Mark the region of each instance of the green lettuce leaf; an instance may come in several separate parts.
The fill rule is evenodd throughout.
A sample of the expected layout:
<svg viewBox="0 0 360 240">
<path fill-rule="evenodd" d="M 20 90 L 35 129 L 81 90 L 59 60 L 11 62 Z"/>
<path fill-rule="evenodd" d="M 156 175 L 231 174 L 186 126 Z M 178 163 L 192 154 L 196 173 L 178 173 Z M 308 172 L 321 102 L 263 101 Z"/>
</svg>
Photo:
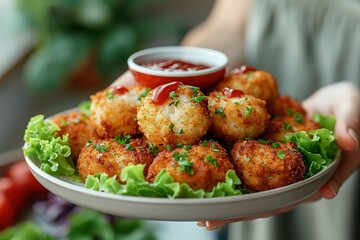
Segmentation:
<svg viewBox="0 0 360 240">
<path fill-rule="evenodd" d="M 38 115 L 31 118 L 25 131 L 24 139 L 25 143 L 23 147 L 24 155 L 28 157 L 34 162 L 39 160 L 41 162 L 40 169 L 52 175 L 63 175 L 72 176 L 75 172 L 75 168 L 71 156 L 71 150 L 69 146 L 67 134 L 60 138 L 57 134 L 60 128 L 54 123 L 45 119 L 43 115 Z"/>
<path fill-rule="evenodd" d="M 335 127 L 336 120 L 335 116 L 329 115 L 319 114 L 317 113 L 312 115 L 312 119 L 318 123 L 323 128 L 325 128 L 331 131 L 334 131 Z"/>
<path fill-rule="evenodd" d="M 316 174 L 322 170 L 336 159 L 340 151 L 340 150 L 336 143 L 336 139 L 332 131 L 326 128 L 320 128 L 322 129 L 313 130 L 306 133 L 305 131 L 290 134 L 285 137 L 285 141 L 292 141 L 297 145 L 298 149 L 303 156 L 304 161 L 306 166 L 307 173 L 305 177 L 306 178 L 310 177 Z"/>
<path fill-rule="evenodd" d="M 239 188 L 241 182 L 234 170 L 230 170 L 227 172 L 225 181 L 217 184 L 211 192 L 206 192 L 202 189 L 198 190 L 193 190 L 188 184 L 175 182 L 169 173 L 162 169 L 155 178 L 153 183 L 149 183 L 145 179 L 143 172 L 145 165 L 139 164 L 137 165 L 130 165 L 125 167 L 122 171 L 121 176 L 121 180 L 126 182 L 123 186 L 116 180 L 116 176 L 110 177 L 105 173 L 88 176 L 85 182 L 85 188 L 103 192 L 127 195 L 149 197 L 167 197 L 171 199 L 176 198 L 208 198 L 226 196 L 239 195 L 244 193 Z"/>
</svg>

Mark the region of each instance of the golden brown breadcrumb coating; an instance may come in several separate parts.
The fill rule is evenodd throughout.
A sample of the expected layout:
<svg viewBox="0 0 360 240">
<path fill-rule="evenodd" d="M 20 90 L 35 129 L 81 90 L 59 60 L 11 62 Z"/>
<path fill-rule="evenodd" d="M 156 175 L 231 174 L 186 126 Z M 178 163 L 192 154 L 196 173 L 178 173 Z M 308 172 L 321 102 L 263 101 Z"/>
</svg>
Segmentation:
<svg viewBox="0 0 360 240">
<path fill-rule="evenodd" d="M 118 136 L 117 138 L 97 139 L 93 139 L 89 142 L 86 145 L 81 152 L 78 159 L 77 166 L 80 176 L 84 181 L 88 175 L 93 175 L 99 173 L 105 173 L 111 176 L 117 175 L 117 179 L 121 184 L 120 176 L 122 169 L 129 164 L 145 164 L 144 175 L 146 176 L 148 168 L 152 162 L 155 156 L 147 143 L 140 139 L 130 139 L 130 136 Z"/>
<path fill-rule="evenodd" d="M 137 118 L 140 130 L 144 134 L 148 140 L 156 145 L 162 145 L 182 143 L 183 144 L 194 144 L 199 142 L 200 138 L 204 136 L 208 130 L 211 124 L 210 115 L 208 111 L 206 98 L 198 88 L 185 85 L 178 85 L 176 89 L 168 95 L 163 103 L 159 104 L 155 104 L 152 99 L 156 89 L 153 89 L 144 99 L 138 110 Z"/>
<path fill-rule="evenodd" d="M 294 115 L 292 116 L 288 115 L 286 116 L 274 117 L 276 118 L 270 120 L 267 131 L 260 137 L 266 139 L 270 139 L 283 142 L 284 141 L 284 137 L 288 134 L 296 132 L 305 131 L 307 132 L 311 130 L 319 129 L 320 125 L 314 121 L 305 117 L 306 116 Z"/>
<path fill-rule="evenodd" d="M 255 138 L 264 133 L 269 122 L 270 116 L 267 112 L 265 101 L 254 97 L 250 95 L 245 95 L 241 97 L 228 97 L 224 95 L 223 91 L 212 91 L 208 97 L 208 105 L 212 118 L 211 132 L 217 137 L 233 141 L 248 138 Z"/>
<path fill-rule="evenodd" d="M 124 88 L 124 91 L 114 91 L 115 88 L 108 88 L 98 92 L 91 96 L 91 104 L 90 108 L 91 112 L 91 121 L 100 137 L 114 137 L 119 134 L 129 134 L 134 135 L 139 133 L 138 125 L 136 121 L 137 109 L 141 102 L 141 94 L 146 93 L 147 88 L 140 86 L 134 86 L 130 87 Z"/>
<path fill-rule="evenodd" d="M 68 113 L 55 116 L 52 120 L 55 123 L 60 127 L 59 136 L 63 136 L 64 134 L 68 134 L 69 145 L 71 149 L 71 155 L 74 160 L 77 159 L 82 149 L 89 140 L 98 135 L 95 130 L 91 124 L 89 117 L 84 114 L 77 112 L 73 111 Z"/>
<path fill-rule="evenodd" d="M 220 91 L 226 87 L 234 89 L 241 90 L 248 95 L 253 95 L 254 97 L 262 99 L 268 102 L 275 100 L 279 95 L 278 91 L 278 87 L 276 79 L 269 73 L 265 71 L 261 70 L 257 70 L 255 71 L 242 74 L 231 74 L 225 77 L 221 82 L 216 85 L 215 89 Z"/>
<path fill-rule="evenodd" d="M 150 166 L 147 177 L 148 182 L 153 182 L 156 175 L 163 169 L 170 173 L 170 174 L 176 182 L 185 183 L 195 190 L 202 189 L 206 191 L 210 191 L 220 182 L 225 181 L 226 172 L 230 169 L 234 169 L 233 165 L 230 161 L 227 152 L 219 143 L 213 141 L 207 142 L 207 141 L 197 145 L 191 146 L 191 149 L 187 150 L 183 148 L 177 148 L 173 150 L 166 150 L 158 154 L 158 155 Z"/>
<path fill-rule="evenodd" d="M 274 117 L 290 115 L 291 116 L 295 116 L 293 115 L 299 114 L 302 116 L 306 116 L 306 112 L 305 110 L 299 102 L 295 99 L 289 96 L 283 95 L 284 96 L 280 96 L 272 102 L 267 104 L 268 111 L 270 115 Z"/>
<path fill-rule="evenodd" d="M 283 143 L 276 143 L 262 144 L 255 140 L 237 141 L 231 153 L 231 155 L 235 168 L 235 170 L 242 182 L 243 186 L 253 192 L 263 191 L 277 188 L 292 184 L 304 179 L 305 173 L 305 165 L 302 159 L 302 155 L 298 152 L 295 144 L 291 142 L 285 144 Z"/>
</svg>

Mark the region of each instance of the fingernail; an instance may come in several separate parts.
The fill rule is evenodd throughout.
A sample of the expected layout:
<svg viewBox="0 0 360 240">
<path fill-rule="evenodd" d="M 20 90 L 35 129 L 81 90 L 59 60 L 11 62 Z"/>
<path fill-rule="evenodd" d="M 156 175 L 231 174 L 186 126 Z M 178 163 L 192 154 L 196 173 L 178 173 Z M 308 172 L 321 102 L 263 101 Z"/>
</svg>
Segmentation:
<svg viewBox="0 0 360 240">
<path fill-rule="evenodd" d="M 328 183 L 328 185 L 333 194 L 334 197 L 337 195 L 339 188 L 338 184 L 336 182 L 332 181 Z"/>
<path fill-rule="evenodd" d="M 359 140 L 357 134 L 354 129 L 350 128 L 348 131 L 349 135 L 353 138 L 356 143 L 356 145 L 354 149 L 355 150 L 359 149 L 358 148 L 358 142 Z"/>
<path fill-rule="evenodd" d="M 198 221 L 197 224 L 198 226 L 202 227 L 206 226 L 206 222 L 204 221 Z"/>
<path fill-rule="evenodd" d="M 225 225 L 226 223 L 221 222 L 215 223 L 217 224 L 212 224 L 208 222 L 206 222 L 206 229 L 209 230 L 214 230 L 221 227 Z"/>
</svg>

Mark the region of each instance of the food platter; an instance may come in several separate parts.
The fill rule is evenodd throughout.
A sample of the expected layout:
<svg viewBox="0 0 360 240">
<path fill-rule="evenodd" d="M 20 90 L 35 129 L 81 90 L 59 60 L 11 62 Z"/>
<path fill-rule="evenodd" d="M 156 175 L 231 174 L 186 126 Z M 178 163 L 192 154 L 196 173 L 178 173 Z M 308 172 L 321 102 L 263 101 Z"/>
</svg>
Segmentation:
<svg viewBox="0 0 360 240">
<path fill-rule="evenodd" d="M 34 162 L 27 157 L 25 158 L 31 171 L 37 180 L 46 188 L 51 192 L 74 204 L 117 216 L 142 219 L 169 221 L 193 221 L 204 220 L 227 219 L 246 217 L 267 212 L 272 211 L 295 204 L 300 201 L 311 195 L 318 190 L 331 178 L 340 162 L 340 156 L 328 166 L 328 167 L 317 174 L 302 181 L 283 187 L 272 190 L 236 196 L 222 197 L 203 199 L 175 199 L 127 196 L 113 194 L 100 192 L 84 188 L 84 184 L 74 180 L 72 177 L 54 176 L 48 174 L 40 169 L 39 164 Z"/>
</svg>

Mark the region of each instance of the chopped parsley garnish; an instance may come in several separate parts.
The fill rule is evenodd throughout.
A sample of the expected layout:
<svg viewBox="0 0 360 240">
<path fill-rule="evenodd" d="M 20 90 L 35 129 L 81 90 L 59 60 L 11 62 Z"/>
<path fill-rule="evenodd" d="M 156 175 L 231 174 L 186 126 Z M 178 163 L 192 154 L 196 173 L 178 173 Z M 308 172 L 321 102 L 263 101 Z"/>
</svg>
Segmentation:
<svg viewBox="0 0 360 240">
<path fill-rule="evenodd" d="M 169 93 L 169 97 L 172 99 L 180 96 L 174 91 L 173 91 Z"/>
<path fill-rule="evenodd" d="M 283 160 L 284 159 L 286 155 L 284 151 L 280 151 L 277 153 L 277 157 Z"/>
<path fill-rule="evenodd" d="M 84 101 L 80 103 L 79 107 L 80 113 L 85 114 L 83 115 L 89 116 L 91 115 L 90 110 L 91 101 L 89 99 L 88 101 Z"/>
<path fill-rule="evenodd" d="M 108 147 L 107 149 L 108 145 L 104 143 L 103 143 L 99 145 L 97 143 L 93 143 L 90 139 L 86 144 L 86 146 L 91 146 L 97 150 L 97 151 L 101 153 L 102 152 L 109 152 Z"/>
<path fill-rule="evenodd" d="M 294 118 L 296 122 L 300 123 L 304 123 L 304 119 L 302 115 L 300 113 L 296 113 L 295 115 L 294 113 Z"/>
<path fill-rule="evenodd" d="M 144 90 L 141 94 L 140 92 L 139 96 L 137 100 L 140 101 L 145 97 L 147 96 L 150 91 L 150 89 L 148 89 Z"/>
<path fill-rule="evenodd" d="M 176 148 L 180 148 L 184 146 L 183 145 L 182 143 L 178 143 L 174 146 L 176 146 Z"/>
<path fill-rule="evenodd" d="M 215 114 L 219 114 L 221 118 L 226 118 L 226 116 L 224 112 L 223 111 L 223 107 L 219 107 L 218 109 L 215 109 Z"/>
<path fill-rule="evenodd" d="M 158 147 L 152 144 L 149 144 L 149 150 L 148 151 L 156 156 L 158 153 Z"/>
<path fill-rule="evenodd" d="M 220 151 L 217 147 L 215 143 L 214 142 L 211 146 L 211 151 L 215 152 L 219 152 Z"/>
<path fill-rule="evenodd" d="M 173 128 L 174 128 L 174 124 L 172 122 L 168 127 L 172 133 L 174 133 Z"/>
<path fill-rule="evenodd" d="M 259 138 L 258 141 L 260 144 L 264 144 L 265 145 L 270 143 L 270 140 L 267 140 Z"/>
<path fill-rule="evenodd" d="M 251 157 L 247 157 L 246 156 L 245 161 L 248 162 L 254 157 L 252 156 Z"/>
<path fill-rule="evenodd" d="M 271 144 L 272 148 L 276 148 L 280 147 L 280 144 L 276 142 Z"/>
<path fill-rule="evenodd" d="M 174 105 L 176 107 L 177 107 L 180 101 L 181 100 L 176 100 L 178 101 L 171 102 L 169 105 L 169 106 Z"/>
<path fill-rule="evenodd" d="M 199 144 L 204 147 L 208 146 L 209 141 L 208 140 L 204 140 Z"/>
<path fill-rule="evenodd" d="M 180 171 L 184 171 L 189 174 L 191 175 L 195 172 L 194 171 L 192 167 L 193 164 L 188 157 L 188 152 L 186 152 L 180 153 L 176 151 L 172 153 L 173 160 L 177 162 L 180 168 Z"/>
<path fill-rule="evenodd" d="M 119 144 L 129 144 L 130 142 L 131 136 L 129 135 L 117 135 L 115 138 L 115 142 Z"/>
<path fill-rule="evenodd" d="M 304 119 L 301 113 L 297 112 L 293 111 L 295 110 L 289 109 L 287 111 L 288 115 L 292 116 L 293 118 L 294 116 L 295 121 L 299 123 L 303 123 L 304 121 Z"/>
<path fill-rule="evenodd" d="M 176 133 L 174 131 L 174 125 L 172 122 L 168 127 L 172 133 Z M 184 132 L 183 128 L 182 130 L 181 128 L 178 132 L 178 134 L 183 134 Z"/>
<path fill-rule="evenodd" d="M 199 104 L 201 104 L 201 100 L 202 101 L 207 97 L 205 96 L 201 93 L 201 92 L 199 87 L 189 86 L 185 86 L 190 89 L 191 89 L 192 93 L 193 93 L 191 98 L 190 101 L 190 102 L 194 102 L 193 101 Z"/>
<path fill-rule="evenodd" d="M 171 144 L 168 144 L 167 146 L 167 150 L 172 150 L 172 148 Z"/>
<path fill-rule="evenodd" d="M 109 100 L 113 100 L 114 99 L 114 95 L 111 91 L 107 91 L 106 94 L 106 95 Z"/>
<path fill-rule="evenodd" d="M 283 130 L 286 131 L 291 130 L 292 129 L 292 125 L 285 122 L 283 124 Z"/>
<path fill-rule="evenodd" d="M 212 163 L 215 167 L 219 167 L 219 164 L 216 158 L 208 154 L 208 155 L 205 156 L 204 159 L 206 162 Z"/>
<path fill-rule="evenodd" d="M 61 124 L 62 126 L 66 126 L 67 124 L 67 122 L 65 118 L 63 116 L 61 119 Z"/>
<path fill-rule="evenodd" d="M 126 144 L 125 149 L 130 150 L 128 151 L 133 151 L 134 149 L 132 145 L 130 144 Z"/>
<path fill-rule="evenodd" d="M 184 145 L 183 148 L 188 151 L 192 149 L 191 145 Z"/>
<path fill-rule="evenodd" d="M 253 74 L 253 72 L 250 72 L 245 75 L 245 79 L 249 79 Z"/>
<path fill-rule="evenodd" d="M 203 95 L 198 95 L 196 96 L 191 98 L 190 101 L 191 102 L 195 102 L 200 105 L 201 104 L 201 100 L 202 101 L 207 97 Z"/>
<path fill-rule="evenodd" d="M 244 116 L 249 116 L 250 115 L 252 111 L 252 107 L 250 106 L 246 106 L 246 109 L 244 113 Z"/>
<path fill-rule="evenodd" d="M 191 89 L 191 90 L 193 93 L 193 97 L 197 95 L 199 93 L 200 89 L 199 87 L 189 86 L 190 85 L 186 86 L 187 88 Z"/>
</svg>

